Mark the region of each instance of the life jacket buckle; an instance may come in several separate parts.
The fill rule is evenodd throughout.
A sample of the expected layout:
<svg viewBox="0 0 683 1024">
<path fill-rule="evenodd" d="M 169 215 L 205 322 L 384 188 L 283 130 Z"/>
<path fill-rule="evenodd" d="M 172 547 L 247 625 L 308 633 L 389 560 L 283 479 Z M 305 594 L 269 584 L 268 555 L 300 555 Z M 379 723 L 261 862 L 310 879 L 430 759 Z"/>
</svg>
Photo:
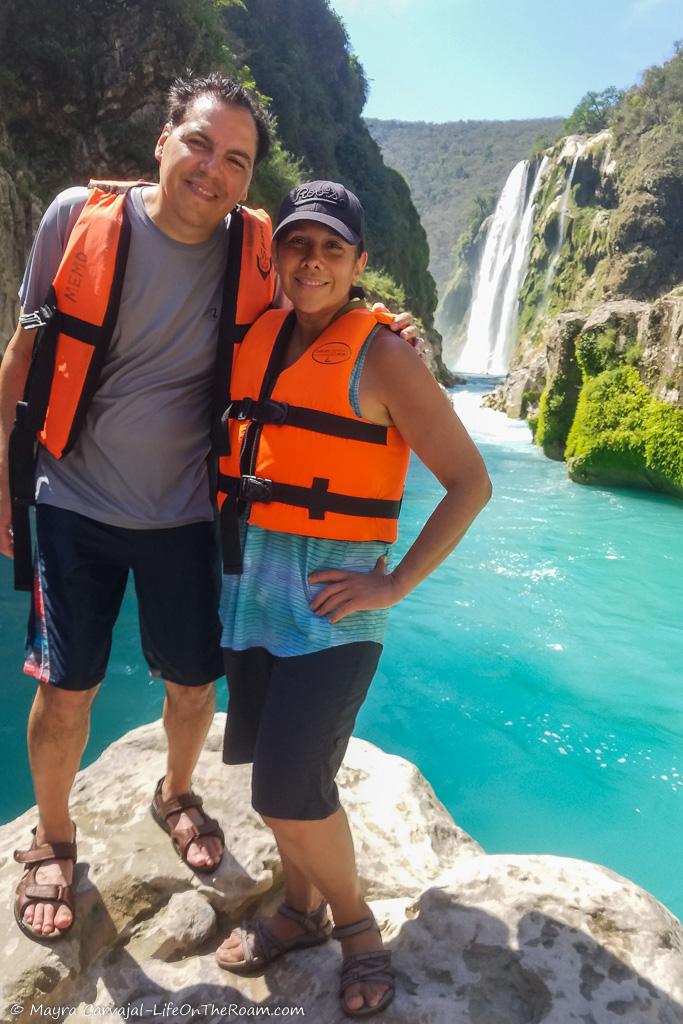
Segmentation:
<svg viewBox="0 0 683 1024">
<path fill-rule="evenodd" d="M 240 477 L 239 494 L 239 499 L 248 502 L 259 502 L 268 503 L 272 501 L 273 489 L 273 481 L 266 478 L 260 478 L 256 476 L 244 475 Z"/>
<path fill-rule="evenodd" d="M 270 424 L 282 424 L 286 422 L 289 412 L 289 407 L 288 403 L 271 400 L 257 400 L 247 397 L 240 400 L 231 402 L 223 414 L 221 422 L 225 425 L 231 418 L 241 422 L 248 421 L 261 425 Z"/>
<path fill-rule="evenodd" d="M 55 314 L 57 308 L 46 304 L 31 313 L 22 313 L 19 317 L 20 326 L 25 329 L 38 329 L 46 326 Z"/>
<path fill-rule="evenodd" d="M 233 403 L 239 406 L 236 417 L 237 421 L 244 421 L 253 419 L 253 411 L 254 407 L 257 403 L 251 398 L 248 397 L 243 399 L 238 403 Z"/>
<path fill-rule="evenodd" d="M 288 417 L 289 407 L 288 403 L 271 400 L 265 400 L 260 403 L 256 414 L 253 418 L 257 422 L 265 424 L 275 424 L 280 425 L 284 423 Z"/>
</svg>

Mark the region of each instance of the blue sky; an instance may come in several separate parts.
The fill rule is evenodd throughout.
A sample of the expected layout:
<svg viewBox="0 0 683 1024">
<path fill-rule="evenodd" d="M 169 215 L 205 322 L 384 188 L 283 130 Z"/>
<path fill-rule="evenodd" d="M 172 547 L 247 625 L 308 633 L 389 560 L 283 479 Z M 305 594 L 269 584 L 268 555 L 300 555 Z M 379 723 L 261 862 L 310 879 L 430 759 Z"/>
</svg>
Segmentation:
<svg viewBox="0 0 683 1024">
<path fill-rule="evenodd" d="M 344 20 L 354 49 L 370 81 L 370 97 L 364 115 L 372 117 L 435 121 L 526 118 L 569 114 L 587 90 L 601 90 L 610 85 L 625 88 L 637 82 L 641 71 L 672 56 L 674 40 L 683 38 L 683 3 L 679 0 L 481 0 L 330 0 L 330 5 Z"/>
</svg>

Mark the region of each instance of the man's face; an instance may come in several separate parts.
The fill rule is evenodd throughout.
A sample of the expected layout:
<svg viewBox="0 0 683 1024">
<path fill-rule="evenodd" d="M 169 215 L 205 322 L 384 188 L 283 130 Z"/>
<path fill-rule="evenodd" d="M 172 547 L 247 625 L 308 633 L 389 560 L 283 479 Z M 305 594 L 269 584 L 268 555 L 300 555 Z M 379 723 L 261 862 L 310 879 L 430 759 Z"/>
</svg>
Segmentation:
<svg viewBox="0 0 683 1024">
<path fill-rule="evenodd" d="M 241 107 L 227 105 L 209 94 L 198 98 L 188 107 L 184 121 L 176 127 L 166 126 L 157 143 L 155 154 L 160 166 L 160 226 L 168 225 L 174 235 L 179 227 L 182 233 L 196 234 L 198 238 L 208 238 L 226 215 L 239 202 L 245 200 L 251 179 L 256 155 L 258 139 L 255 123 L 249 111 Z"/>
</svg>

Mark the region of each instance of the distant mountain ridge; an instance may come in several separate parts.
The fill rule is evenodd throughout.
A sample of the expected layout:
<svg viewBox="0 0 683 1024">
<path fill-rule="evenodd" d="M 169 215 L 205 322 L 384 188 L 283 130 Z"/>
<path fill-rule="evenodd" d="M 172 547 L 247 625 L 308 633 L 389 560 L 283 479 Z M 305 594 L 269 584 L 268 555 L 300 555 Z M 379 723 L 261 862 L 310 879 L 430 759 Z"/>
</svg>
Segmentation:
<svg viewBox="0 0 683 1024">
<path fill-rule="evenodd" d="M 540 138 L 547 147 L 562 134 L 562 117 L 553 118 L 507 121 L 459 121 L 443 123 L 407 122 L 393 120 L 365 119 L 371 134 L 381 148 L 385 163 L 399 171 L 409 184 L 414 202 L 427 233 L 430 249 L 430 270 L 441 292 L 451 269 L 451 249 L 467 225 L 468 214 L 476 195 L 485 192 L 499 193 L 513 165 L 528 156 Z"/>
</svg>

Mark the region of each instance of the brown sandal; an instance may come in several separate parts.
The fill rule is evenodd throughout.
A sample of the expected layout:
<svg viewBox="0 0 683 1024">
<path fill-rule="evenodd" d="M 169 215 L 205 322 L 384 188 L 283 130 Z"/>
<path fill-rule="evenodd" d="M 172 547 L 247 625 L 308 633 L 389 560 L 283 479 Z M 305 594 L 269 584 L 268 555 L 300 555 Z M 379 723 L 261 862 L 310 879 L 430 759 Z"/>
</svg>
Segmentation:
<svg viewBox="0 0 683 1024">
<path fill-rule="evenodd" d="M 27 937 L 39 943 L 51 943 L 65 937 L 75 921 L 75 902 L 72 884 L 56 884 L 38 883 L 36 879 L 38 868 L 49 861 L 63 859 L 77 861 L 76 828 L 74 824 L 74 841 L 70 843 L 64 842 L 36 844 L 36 828 L 32 829 L 33 841 L 31 847 L 25 851 L 15 850 L 13 855 L 16 862 L 27 865 L 25 872 L 17 885 L 14 906 L 14 915 L 19 928 Z M 35 902 L 63 904 L 71 911 L 73 921 L 66 927 L 61 929 L 56 927 L 52 933 L 45 934 L 35 931 L 28 922 L 24 921 L 23 916 L 28 905 Z"/>
<path fill-rule="evenodd" d="M 194 871 L 206 874 L 214 872 L 218 867 L 223 857 L 223 853 L 213 865 L 204 867 L 196 867 L 187 861 L 187 852 L 192 842 L 202 836 L 218 838 L 225 845 L 224 834 L 218 822 L 204 813 L 202 798 L 191 791 L 165 800 L 161 796 L 164 777 L 157 784 L 150 810 L 155 821 L 171 838 L 174 848 L 183 862 Z M 200 824 L 181 829 L 169 825 L 168 818 L 191 808 L 196 808 L 203 818 Z"/>
<path fill-rule="evenodd" d="M 341 973 L 339 995 L 342 1010 L 349 1017 L 366 1018 L 384 1011 L 395 998 L 395 975 L 391 963 L 391 951 L 384 949 L 373 951 L 351 954 L 343 959 Z M 346 1004 L 345 992 L 352 984 L 367 982 L 387 985 L 386 991 L 375 1006 L 365 1005 L 357 1009 L 352 1009 Z M 332 938 L 342 940 L 369 930 L 380 931 L 373 916 L 348 925 L 333 928 Z"/>
</svg>

